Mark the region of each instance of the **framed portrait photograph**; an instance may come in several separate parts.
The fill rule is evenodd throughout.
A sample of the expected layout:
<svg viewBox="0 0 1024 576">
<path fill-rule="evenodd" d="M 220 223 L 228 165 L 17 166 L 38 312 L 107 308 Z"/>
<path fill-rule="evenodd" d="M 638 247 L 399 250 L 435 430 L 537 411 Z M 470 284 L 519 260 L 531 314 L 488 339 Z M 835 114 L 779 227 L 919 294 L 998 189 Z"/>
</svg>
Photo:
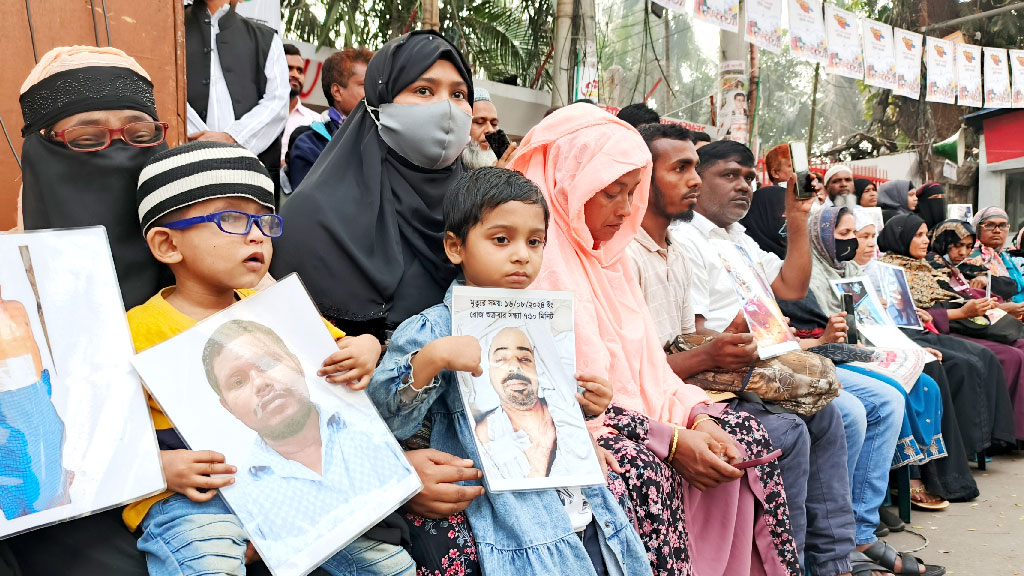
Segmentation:
<svg viewBox="0 0 1024 576">
<path fill-rule="evenodd" d="M 881 293 L 882 303 L 888 315 L 898 327 L 922 330 L 923 326 L 917 312 L 906 278 L 904 269 L 876 261 L 875 265 L 879 267 L 878 273 L 879 279 L 878 285 Z"/>
<path fill-rule="evenodd" d="M 800 349 L 798 340 L 793 336 L 775 299 L 769 283 L 765 277 L 759 265 L 754 263 L 748 252 L 742 246 L 723 240 L 711 240 L 717 247 L 723 265 L 732 279 L 735 291 L 740 300 L 745 318 L 757 344 L 759 357 L 763 360 L 771 358 Z"/>
<path fill-rule="evenodd" d="M 134 352 L 105 228 L 89 228 L 0 234 L 0 538 L 119 506 L 163 491 L 164 485 L 156 437 L 141 384 L 130 362 Z"/>
<path fill-rule="evenodd" d="M 886 311 L 877 294 L 869 277 L 854 277 L 831 281 L 833 291 L 840 297 L 844 294 L 851 294 L 853 298 L 857 329 L 870 345 L 881 349 L 920 350 L 920 346 L 903 333 Z M 922 361 L 926 363 L 935 360 L 932 356 L 926 354 Z"/>
<path fill-rule="evenodd" d="M 475 378 L 467 373 L 458 373 L 459 387 L 481 457 L 486 487 L 491 491 L 532 490 L 605 484 L 605 480 L 577 397 L 572 293 L 565 292 L 510 290 L 459 286 L 454 289 L 452 309 L 452 334 L 475 337 L 481 345 L 483 375 Z"/>
<path fill-rule="evenodd" d="M 237 469 L 234 483 L 219 490 L 222 497 L 240 519 L 257 551 L 275 576 L 304 576 L 420 491 L 420 479 L 364 392 L 328 383 L 316 374 L 323 361 L 338 347 L 297 275 L 293 274 L 199 323 L 195 327 L 137 355 L 133 361 L 145 384 L 191 450 L 217 450 Z"/>
</svg>

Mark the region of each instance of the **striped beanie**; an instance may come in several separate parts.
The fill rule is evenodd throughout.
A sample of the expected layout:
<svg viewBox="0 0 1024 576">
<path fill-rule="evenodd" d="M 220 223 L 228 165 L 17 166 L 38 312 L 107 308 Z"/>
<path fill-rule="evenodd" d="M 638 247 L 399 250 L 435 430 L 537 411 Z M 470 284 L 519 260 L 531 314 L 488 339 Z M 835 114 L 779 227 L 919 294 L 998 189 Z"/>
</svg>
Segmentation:
<svg viewBox="0 0 1024 576">
<path fill-rule="evenodd" d="M 267 170 L 254 154 L 241 146 L 221 143 L 195 141 L 157 154 L 145 165 L 139 176 L 137 198 L 139 220 L 144 236 L 158 219 L 172 211 L 209 199 L 227 197 L 242 197 L 250 199 L 270 209 L 275 210 L 274 184 Z"/>
</svg>

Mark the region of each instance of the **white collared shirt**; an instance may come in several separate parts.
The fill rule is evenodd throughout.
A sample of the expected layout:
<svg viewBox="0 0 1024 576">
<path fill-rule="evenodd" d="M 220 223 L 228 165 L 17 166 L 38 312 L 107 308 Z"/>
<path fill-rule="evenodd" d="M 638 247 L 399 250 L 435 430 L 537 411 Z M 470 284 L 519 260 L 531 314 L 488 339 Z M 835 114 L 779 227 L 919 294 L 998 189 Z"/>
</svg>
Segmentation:
<svg viewBox="0 0 1024 576">
<path fill-rule="evenodd" d="M 681 241 L 691 272 L 691 300 L 694 314 L 705 317 L 705 327 L 712 330 L 721 331 L 728 327 L 741 309 L 741 303 L 736 293 L 732 280 L 723 265 L 716 247 L 710 240 L 715 239 L 730 241 L 743 247 L 754 261 L 762 267 L 762 271 L 769 283 L 773 283 L 782 269 L 783 261 L 775 254 L 762 250 L 755 240 L 745 234 L 745 228 L 737 222 L 726 228 L 718 227 L 701 214 L 695 212 L 693 220 L 689 223 L 679 222 L 673 224 L 674 238 Z"/>
<path fill-rule="evenodd" d="M 228 3 L 211 16 L 211 38 L 209 100 L 205 122 L 191 106 L 187 105 L 187 129 L 189 134 L 204 131 L 227 132 L 239 144 L 255 154 L 261 153 L 268 148 L 283 130 L 288 119 L 290 95 L 287 64 L 280 37 L 275 34 L 270 47 L 264 69 L 266 80 L 265 92 L 255 107 L 236 120 L 231 97 L 222 70 L 216 39 L 219 32 L 219 21 L 230 8 Z"/>
</svg>

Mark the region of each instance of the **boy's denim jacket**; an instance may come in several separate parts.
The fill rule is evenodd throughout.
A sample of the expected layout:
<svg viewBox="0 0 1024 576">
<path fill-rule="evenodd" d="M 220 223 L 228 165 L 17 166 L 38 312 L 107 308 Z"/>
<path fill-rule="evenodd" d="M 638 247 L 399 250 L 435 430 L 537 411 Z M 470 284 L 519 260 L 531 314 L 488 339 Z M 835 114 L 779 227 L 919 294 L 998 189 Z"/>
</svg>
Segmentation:
<svg viewBox="0 0 1024 576">
<path fill-rule="evenodd" d="M 466 511 L 476 543 L 479 560 L 484 574 L 558 574 L 564 576 L 591 576 L 596 573 L 581 541 L 574 531 L 555 489 L 525 492 L 486 493 L 474 500 Z M 367 391 L 372 401 L 397 438 L 404 439 L 414 435 L 426 417 L 432 420 L 430 448 L 473 460 L 478 470 L 483 468 L 474 441 L 474 434 L 464 410 L 455 373 L 444 371 L 410 402 L 400 402 L 398 393 L 411 369 L 410 356 L 434 340 L 451 335 L 451 287 L 443 302 L 402 323 L 392 336 L 387 352 L 375 372 Z M 582 488 L 592 508 L 595 521 L 604 541 L 602 546 L 610 575 L 650 575 L 651 569 L 643 543 L 606 486 Z M 479 486 L 480 480 L 463 483 Z"/>
</svg>

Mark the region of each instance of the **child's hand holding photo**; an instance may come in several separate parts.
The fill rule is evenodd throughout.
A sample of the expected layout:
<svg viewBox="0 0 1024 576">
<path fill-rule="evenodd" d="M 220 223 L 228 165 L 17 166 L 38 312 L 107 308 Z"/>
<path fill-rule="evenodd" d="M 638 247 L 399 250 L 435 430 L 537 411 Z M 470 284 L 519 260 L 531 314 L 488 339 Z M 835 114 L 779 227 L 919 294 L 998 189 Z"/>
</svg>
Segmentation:
<svg viewBox="0 0 1024 576">
<path fill-rule="evenodd" d="M 589 419 L 599 416 L 605 412 L 610 404 L 613 395 L 611 385 L 606 379 L 599 376 L 577 373 L 575 377 L 579 388 L 583 390 L 577 393 L 576 397 L 582 408 L 585 416 Z"/>
<path fill-rule="evenodd" d="M 217 489 L 233 484 L 235 480 L 232 475 L 236 473 L 236 467 L 225 463 L 225 455 L 209 450 L 198 451 L 186 450 L 161 450 L 160 457 L 168 490 L 182 494 L 195 502 L 207 502 L 217 495 Z"/>
<path fill-rule="evenodd" d="M 467 372 L 477 377 L 483 373 L 481 363 L 482 354 L 480 345 L 476 338 L 469 336 L 448 336 L 433 341 L 426 345 L 412 360 L 411 364 L 413 368 L 412 374 L 414 381 L 413 388 L 419 390 L 431 382 L 439 374 L 444 370 L 455 372 Z"/>
<path fill-rule="evenodd" d="M 351 390 L 362 390 L 368 385 L 382 351 L 379 341 L 373 336 L 368 334 L 357 336 L 347 336 L 337 341 L 338 351 L 331 354 L 323 363 L 317 374 L 332 384 L 346 384 Z"/>
</svg>

